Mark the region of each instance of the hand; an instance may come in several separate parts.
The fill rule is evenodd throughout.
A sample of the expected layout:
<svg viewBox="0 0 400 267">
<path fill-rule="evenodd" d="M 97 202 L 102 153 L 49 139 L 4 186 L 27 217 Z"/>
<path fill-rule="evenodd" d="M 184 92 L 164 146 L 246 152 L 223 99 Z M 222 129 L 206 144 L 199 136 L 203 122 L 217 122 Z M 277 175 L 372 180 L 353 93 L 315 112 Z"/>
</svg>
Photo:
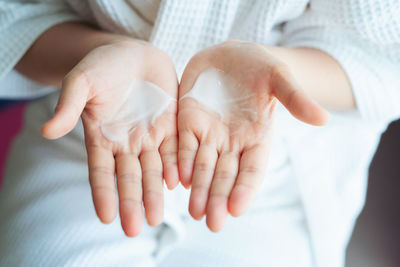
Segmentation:
<svg viewBox="0 0 400 267">
<path fill-rule="evenodd" d="M 318 125 L 325 124 L 328 118 L 326 112 L 303 93 L 283 62 L 269 53 L 265 47 L 256 44 L 234 41 L 231 41 L 203 50 L 191 59 L 184 71 L 179 89 L 179 103 L 178 120 L 179 142 L 178 161 L 181 183 L 187 188 L 191 186 L 191 192 L 189 206 L 189 211 L 193 218 L 200 219 L 205 215 L 208 227 L 213 231 L 218 231 L 222 228 L 229 212 L 232 216 L 239 216 L 247 210 L 253 200 L 265 174 L 270 142 L 274 102 L 276 98 L 297 118 L 307 123 Z M 193 98 L 184 96 L 191 91 L 201 73 L 210 69 L 214 68 L 218 70 L 235 84 L 240 86 L 239 94 L 236 89 L 224 94 L 229 99 L 242 99 L 233 106 L 227 116 L 221 116 L 200 103 Z M 195 90 L 202 90 L 201 86 Z M 243 97 L 236 96 L 241 93 Z"/>
<path fill-rule="evenodd" d="M 109 121 L 116 112 L 121 109 L 126 95 L 133 81 L 142 80 L 150 82 L 159 86 L 169 95 L 176 100 L 178 84 L 174 66 L 170 58 L 163 52 L 147 43 L 131 39 L 123 38 L 94 49 L 81 60 L 68 74 L 63 81 L 61 93 L 54 117 L 43 126 L 42 133 L 45 137 L 52 139 L 61 137 L 72 130 L 81 116 L 84 127 L 85 141 L 88 157 L 89 177 L 95 209 L 98 216 L 103 223 L 111 223 L 116 216 L 117 208 L 115 181 L 116 174 L 119 199 L 119 209 L 122 226 L 127 236 L 135 236 L 140 232 L 142 221 L 142 200 L 144 205 L 147 220 L 150 225 L 158 225 L 163 220 L 163 175 L 167 185 L 170 189 L 175 187 L 179 181 L 176 162 L 177 147 L 176 118 L 177 106 L 176 101 L 171 102 L 165 112 L 156 118 L 152 126 L 147 129 L 147 125 L 136 126 L 128 124 L 129 132 L 125 132 L 126 138 L 120 141 L 111 141 L 104 136 L 101 128 L 103 124 Z"/>
</svg>

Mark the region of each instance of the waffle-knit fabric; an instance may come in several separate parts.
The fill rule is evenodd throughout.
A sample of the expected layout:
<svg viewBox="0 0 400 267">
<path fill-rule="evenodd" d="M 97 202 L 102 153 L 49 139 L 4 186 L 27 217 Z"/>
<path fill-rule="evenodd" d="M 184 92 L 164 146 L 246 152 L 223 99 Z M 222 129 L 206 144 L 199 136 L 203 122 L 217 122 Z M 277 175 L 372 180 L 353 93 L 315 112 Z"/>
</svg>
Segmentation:
<svg viewBox="0 0 400 267">
<path fill-rule="evenodd" d="M 105 30 L 147 40 L 168 53 L 174 61 L 179 77 L 190 58 L 201 49 L 231 39 L 241 39 L 268 45 L 281 45 L 291 47 L 305 46 L 318 48 L 333 56 L 341 65 L 349 77 L 359 112 L 342 114 L 334 113 L 331 123 L 322 129 L 305 125 L 295 120 L 280 106 L 277 113 L 275 146 L 279 148 L 271 152 L 271 160 L 264 193 L 260 199 L 278 210 L 282 202 L 277 195 L 282 194 L 277 188 L 288 185 L 289 178 L 277 179 L 280 168 L 291 170 L 291 176 L 295 176 L 306 223 L 307 234 L 316 266 L 339 266 L 343 264 L 345 248 L 356 218 L 364 203 L 368 165 L 375 150 L 380 134 L 391 120 L 400 116 L 400 3 L 396 0 L 271 0 L 267 1 L 227 0 L 204 0 L 194 1 L 172 0 L 157 1 L 113 0 L 40 0 L 34 1 L 2 0 L 0 6 L 0 97 L 13 98 L 27 98 L 45 95 L 55 90 L 27 80 L 12 69 L 32 43 L 41 33 L 53 25 L 66 21 L 85 20 L 96 24 Z M 85 176 L 84 156 L 76 158 L 76 151 L 70 151 L 75 146 L 82 145 L 82 133 L 77 130 L 72 134 L 51 144 L 44 145 L 35 126 L 46 112 L 57 100 L 52 94 L 48 100 L 41 102 L 44 106 L 36 105 L 28 109 L 31 114 L 24 132 L 14 146 L 7 173 L 2 202 L 10 217 L 1 221 L 2 230 L 8 231 L 8 237 L 1 242 L 23 254 L 17 230 L 33 228 L 32 224 L 14 229 L 10 225 L 23 225 L 31 218 L 37 218 L 35 209 L 44 210 L 46 206 L 33 201 L 41 191 L 43 195 L 61 196 L 64 184 L 50 183 L 57 181 L 60 169 L 69 168 L 65 175 Z M 295 189 L 284 191 L 286 199 L 296 199 Z M 60 247 L 64 242 L 72 247 L 77 238 L 60 240 Z M 51 159 L 48 152 L 58 149 L 61 153 Z M 61 228 L 63 223 L 49 215 L 49 227 L 54 219 Z M 103 250 L 99 249 L 82 257 L 101 254 Z M 18 160 L 25 162 L 26 171 L 18 167 Z M 179 224 L 170 223 L 179 237 Z M 43 257 L 47 254 L 39 247 L 38 255 Z M 33 253 L 29 246 L 22 248 Z M 282 249 L 282 253 L 291 253 Z"/>
</svg>

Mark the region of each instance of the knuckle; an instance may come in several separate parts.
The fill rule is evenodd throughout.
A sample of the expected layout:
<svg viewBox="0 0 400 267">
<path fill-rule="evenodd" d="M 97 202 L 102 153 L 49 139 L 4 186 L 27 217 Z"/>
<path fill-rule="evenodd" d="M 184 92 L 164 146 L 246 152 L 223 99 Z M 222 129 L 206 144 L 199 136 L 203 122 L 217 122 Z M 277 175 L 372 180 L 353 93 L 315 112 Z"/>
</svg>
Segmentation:
<svg viewBox="0 0 400 267">
<path fill-rule="evenodd" d="M 253 165 L 249 165 L 249 166 L 244 167 L 239 171 L 241 172 L 249 174 L 254 175 L 258 174 L 260 170 L 259 167 Z"/>
<path fill-rule="evenodd" d="M 199 162 L 197 163 L 196 164 L 195 168 L 197 171 L 204 172 L 210 172 L 212 168 L 211 165 L 207 162 Z"/>
<path fill-rule="evenodd" d="M 142 198 L 136 197 L 133 195 L 132 196 L 128 196 L 121 198 L 121 201 L 129 201 L 134 202 L 141 205 L 142 203 Z"/>
<path fill-rule="evenodd" d="M 118 181 L 121 183 L 127 184 L 140 185 L 141 183 L 141 176 L 135 173 L 124 173 L 126 174 L 122 174 L 118 175 Z"/>
<path fill-rule="evenodd" d="M 85 141 L 85 145 L 88 151 L 92 151 L 94 150 L 103 148 L 103 147 L 99 142 L 97 139 L 93 138 L 85 138 L 84 143 Z"/>
<path fill-rule="evenodd" d="M 162 189 L 160 189 L 158 190 L 152 187 L 153 188 L 150 188 L 144 189 L 143 193 L 146 200 L 149 197 L 162 197 Z"/>
<path fill-rule="evenodd" d="M 115 173 L 113 169 L 107 167 L 101 166 L 91 166 L 89 170 L 89 172 L 91 175 L 91 176 L 95 178 L 101 176 L 114 176 Z"/>
<path fill-rule="evenodd" d="M 158 177 L 162 177 L 162 170 L 160 169 L 153 168 L 151 169 L 147 169 L 143 170 L 143 173 L 142 171 L 144 177 L 151 178 Z"/>
<path fill-rule="evenodd" d="M 166 142 L 165 140 L 160 147 L 160 153 L 165 154 L 170 154 L 177 153 L 178 144 L 177 141 L 177 136 L 175 135 L 173 136 L 168 138 Z"/>
<path fill-rule="evenodd" d="M 233 172 L 229 170 L 220 170 L 215 172 L 215 179 L 227 180 L 230 179 L 235 178 L 236 174 Z"/>
<path fill-rule="evenodd" d="M 178 154 L 178 158 L 179 164 L 183 164 L 193 166 L 194 164 L 194 156 L 188 155 L 184 155 L 180 154 L 179 156 Z"/>
<path fill-rule="evenodd" d="M 219 199 L 225 199 L 225 201 L 228 197 L 228 195 L 223 192 L 215 191 L 217 190 L 212 190 L 210 193 L 210 198 Z"/>
<path fill-rule="evenodd" d="M 162 157 L 167 158 L 168 158 L 169 162 L 171 160 L 175 160 L 175 159 L 177 156 L 177 151 L 173 150 L 161 150 L 160 153 Z"/>
<path fill-rule="evenodd" d="M 183 143 L 179 145 L 179 151 L 178 151 L 180 154 L 185 153 L 192 154 L 196 152 L 196 151 L 195 147 L 188 144 Z"/>
<path fill-rule="evenodd" d="M 115 194 L 116 193 L 114 187 L 112 185 L 102 184 L 95 184 L 91 183 L 91 187 L 92 191 L 107 191 L 113 194 Z"/>
<path fill-rule="evenodd" d="M 175 153 L 175 155 L 165 156 L 164 154 L 163 159 L 164 157 L 163 161 L 163 164 L 168 165 L 176 165 L 178 161 L 176 155 Z"/>
<path fill-rule="evenodd" d="M 252 183 L 248 183 L 241 181 L 243 182 L 238 182 L 236 186 L 239 188 L 241 187 L 244 188 L 249 191 L 253 192 L 257 191 L 256 188 L 256 186 Z"/>
<path fill-rule="evenodd" d="M 194 180 L 192 184 L 192 193 L 195 194 L 202 194 L 209 191 L 209 185 L 208 187 L 204 180 Z"/>
</svg>

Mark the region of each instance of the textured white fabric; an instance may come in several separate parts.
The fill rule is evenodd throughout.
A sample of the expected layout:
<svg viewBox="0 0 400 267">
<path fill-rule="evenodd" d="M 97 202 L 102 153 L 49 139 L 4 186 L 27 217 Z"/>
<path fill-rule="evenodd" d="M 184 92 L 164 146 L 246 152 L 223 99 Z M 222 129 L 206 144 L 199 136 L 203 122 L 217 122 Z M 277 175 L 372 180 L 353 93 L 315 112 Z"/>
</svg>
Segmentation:
<svg viewBox="0 0 400 267">
<path fill-rule="evenodd" d="M 30 105 L 27 109 L 24 130 L 13 145 L 6 171 L 6 178 L 0 197 L 0 210 L 5 216 L 0 216 L 0 266 L 178 266 L 264 266 L 268 264 L 275 266 L 289 266 L 310 267 L 313 260 L 308 231 L 293 169 L 287 166 L 288 154 L 282 140 L 278 137 L 271 147 L 274 158 L 270 161 L 268 178 L 263 185 L 263 189 L 249 212 L 243 217 L 228 220 L 225 230 L 218 234 L 210 233 L 204 222 L 200 223 L 189 217 L 187 210 L 188 191 L 184 191 L 181 187 L 172 191 L 165 190 L 165 220 L 162 226 L 153 228 L 145 224 L 142 233 L 136 238 L 128 238 L 124 236 L 118 218 L 110 225 L 101 224 L 95 214 L 92 204 L 87 169 L 82 127 L 81 123 L 67 136 L 52 143 L 40 136 L 40 126 L 50 117 L 58 94 L 53 94 Z"/>
<path fill-rule="evenodd" d="M 400 56 L 400 2 L 396 0 L 334 0 L 330 1 L 318 0 L 312 0 L 309 9 L 298 18 L 287 23 L 282 44 L 289 46 L 301 46 L 318 48 L 333 56 L 342 66 L 349 77 L 360 113 L 365 119 L 379 122 L 392 120 L 400 117 Z"/>
<path fill-rule="evenodd" d="M 294 203 L 306 221 L 285 227 L 290 231 L 296 232 L 311 243 L 309 252 L 316 266 L 335 267 L 343 265 L 344 251 L 356 217 L 364 203 L 368 166 L 382 131 L 390 120 L 400 116 L 400 9 L 398 0 L 289 0 L 251 1 L 243 0 L 161 1 L 157 12 L 158 1 L 154 0 L 140 6 L 139 1 L 107 0 L 58 0 L 22 1 L 0 1 L 0 97 L 31 97 L 45 93 L 27 82 L 15 83 L 15 87 L 5 86 L 10 79 L 19 80 L 10 71 L 36 37 L 50 26 L 63 21 L 85 19 L 107 30 L 149 40 L 170 55 L 174 61 L 179 77 L 190 57 L 203 48 L 231 39 L 241 39 L 269 45 L 300 46 L 316 47 L 332 55 L 343 67 L 351 82 L 358 106 L 358 112 L 334 115 L 328 126 L 320 128 L 311 127 L 296 121 L 279 105 L 268 174 L 258 199 L 252 208 L 254 212 L 274 213 L 288 203 Z M 7 237 L 2 238 L 0 246 L 29 255 L 49 256 L 41 236 L 46 234 L 46 226 L 54 223 L 54 231 L 50 231 L 47 242 L 52 246 L 56 243 L 57 229 L 79 227 L 80 235 L 59 241 L 59 250 L 64 246 L 74 252 L 85 246 L 93 249 L 87 256 L 71 257 L 72 261 L 84 257 L 87 261 L 103 254 L 104 250 L 126 253 L 113 247 L 110 239 L 99 245 L 95 239 L 85 235 L 86 224 L 70 215 L 66 221 L 46 210 L 54 210 L 57 206 L 43 205 L 39 202 L 30 203 L 41 195 L 53 197 L 51 204 L 62 202 L 63 194 L 82 198 L 82 202 L 89 201 L 88 192 L 81 189 L 71 190 L 70 194 L 63 192 L 68 176 L 86 180 L 84 156 L 76 156 L 76 150 L 82 149 L 82 134 L 79 130 L 58 141 L 44 143 L 35 127 L 51 116 L 51 107 L 57 99 L 54 95 L 28 110 L 33 115 L 28 119 L 26 129 L 14 146 L 8 169 L 2 202 L 10 217 L 0 221 L 2 232 L 7 232 Z M 175 242 L 184 244 L 186 229 L 198 229 L 186 227 L 180 218 L 186 215 L 185 194 L 177 193 L 173 195 L 167 193 L 167 201 L 174 204 L 166 205 L 166 222 L 173 233 L 165 241 L 166 247 Z M 77 212 L 76 217 L 84 215 L 92 230 L 94 213 Z M 25 240 L 30 246 L 23 246 L 23 234 L 33 229 L 38 232 L 37 236 L 30 236 Z M 280 229 L 279 220 L 273 220 L 266 227 Z M 279 234 L 274 240 L 265 238 L 265 247 L 280 240 Z M 68 258 L 71 254 L 58 251 L 54 257 Z M 271 258 L 265 265 L 278 266 L 276 258 Z M 33 223 L 47 217 L 49 218 L 45 226 Z M 304 248 L 304 241 L 296 243 L 294 238 L 293 244 Z M 282 249 L 281 256 L 294 252 Z M 40 256 L 36 264 L 47 263 Z M 99 235 L 112 230 L 101 228 Z M 90 241 L 86 243 L 80 238 L 81 234 Z M 242 230 L 248 226 L 243 218 Z M 228 246 L 232 241 L 226 236 Z M 149 18 L 157 14 L 155 21 Z M 204 254 L 200 259 L 206 261 Z M 205 250 L 209 244 L 203 244 Z"/>
</svg>

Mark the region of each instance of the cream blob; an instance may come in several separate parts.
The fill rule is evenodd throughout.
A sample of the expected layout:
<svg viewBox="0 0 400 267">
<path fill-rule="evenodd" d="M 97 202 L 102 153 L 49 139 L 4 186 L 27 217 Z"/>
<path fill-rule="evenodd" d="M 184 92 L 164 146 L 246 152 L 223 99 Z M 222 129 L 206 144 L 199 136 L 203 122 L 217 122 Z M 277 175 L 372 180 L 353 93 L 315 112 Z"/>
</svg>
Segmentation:
<svg viewBox="0 0 400 267">
<path fill-rule="evenodd" d="M 242 123 L 245 121 L 253 122 L 257 120 L 256 103 L 256 95 L 237 83 L 230 77 L 222 71 L 215 68 L 210 68 L 199 75 L 191 91 L 184 95 L 181 99 L 189 97 L 194 99 L 206 108 L 219 114 L 223 120 L 229 121 L 230 124 Z"/>
<path fill-rule="evenodd" d="M 111 141 L 117 142 L 118 141 L 126 141 L 129 137 L 139 126 L 143 126 L 143 128 L 146 132 L 150 126 L 154 123 L 155 119 L 161 115 L 168 107 L 170 103 L 176 101 L 176 100 L 155 84 L 147 81 L 134 81 L 132 84 L 126 94 L 118 110 L 106 121 L 102 124 L 101 129 L 104 136 Z"/>
</svg>

